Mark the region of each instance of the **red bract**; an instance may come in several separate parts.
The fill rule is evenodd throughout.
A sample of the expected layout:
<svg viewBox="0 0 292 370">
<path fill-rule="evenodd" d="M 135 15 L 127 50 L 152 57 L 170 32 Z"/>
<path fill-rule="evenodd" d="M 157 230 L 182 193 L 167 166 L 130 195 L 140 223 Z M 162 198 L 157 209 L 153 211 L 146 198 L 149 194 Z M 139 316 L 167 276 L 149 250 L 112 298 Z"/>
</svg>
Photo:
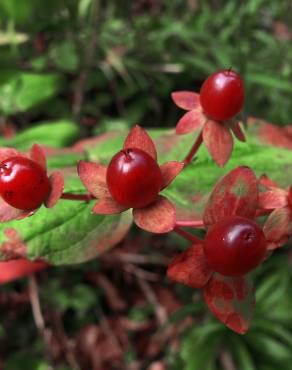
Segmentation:
<svg viewBox="0 0 292 370">
<path fill-rule="evenodd" d="M 248 330 L 254 307 L 255 300 L 253 286 L 245 276 L 225 276 L 215 271 L 213 267 L 220 266 L 228 275 L 239 275 L 248 271 L 262 261 L 266 251 L 266 244 L 259 227 L 254 223 L 253 218 L 255 217 L 258 198 L 258 189 L 257 180 L 252 170 L 246 167 L 238 167 L 219 180 L 210 196 L 206 206 L 203 219 L 207 230 L 206 241 L 193 246 L 174 258 L 168 269 L 168 277 L 173 280 L 195 288 L 202 288 L 206 303 L 213 314 L 227 326 L 238 333 L 243 334 Z M 251 227 L 252 231 L 256 230 L 254 241 L 258 241 L 259 245 L 252 245 L 256 253 L 257 264 L 253 259 L 253 253 L 241 254 L 245 248 L 249 248 L 249 244 L 244 243 L 236 247 L 238 254 L 232 250 L 224 249 L 224 258 L 222 264 L 220 248 L 226 248 L 220 245 L 220 237 L 213 246 L 212 230 L 225 223 L 229 227 L 233 227 L 232 223 L 238 226 L 238 222 Z M 216 261 L 210 261 L 209 253 L 216 253 Z M 229 265 L 230 261 L 237 266 Z M 209 262 L 216 265 L 211 267 Z"/>
<path fill-rule="evenodd" d="M 157 153 L 154 143 L 145 130 L 136 125 L 130 132 L 124 143 L 123 149 L 114 156 L 110 163 L 108 168 L 100 164 L 81 161 L 78 164 L 78 173 L 83 184 L 92 195 L 98 199 L 93 209 L 93 213 L 98 214 L 115 214 L 123 212 L 130 208 L 133 208 L 133 218 L 135 223 L 141 228 L 148 231 L 156 233 L 165 233 L 170 231 L 174 228 L 176 219 L 175 214 L 175 207 L 165 196 L 157 194 L 170 184 L 180 172 L 183 168 L 183 163 L 177 162 L 168 162 L 160 166 L 157 163 Z"/>
<path fill-rule="evenodd" d="M 292 187 L 287 191 L 281 188 L 266 176 L 264 174 L 260 179 L 260 185 L 262 185 L 262 190 L 259 196 L 259 209 L 264 211 L 266 210 L 271 212 L 264 225 L 263 230 L 268 243 L 268 249 L 271 250 L 280 247 L 286 243 L 292 234 L 292 194 Z"/>
<path fill-rule="evenodd" d="M 206 111 L 206 99 L 203 99 L 203 106 L 199 94 L 187 91 L 172 92 L 172 98 L 176 105 L 181 108 L 188 111 L 179 121 L 176 127 L 176 134 L 187 134 L 201 129 L 202 139 L 206 146 L 211 156 L 219 166 L 224 166 L 230 157 L 233 149 L 233 138 L 231 132 L 241 141 L 245 141 L 245 137 L 238 121 L 224 118 L 220 108 L 221 106 L 218 102 L 218 95 L 216 95 L 214 106 L 216 105 L 216 112 L 212 110 L 213 114 L 209 115 Z M 238 110 L 239 102 L 234 109 L 229 109 L 225 116 L 226 117 Z M 208 95 L 208 106 L 211 106 L 212 101 Z M 204 96 L 206 96 L 204 88 L 203 90 Z M 241 100 L 241 92 L 238 100 Z M 209 107 L 210 113 L 212 109 Z"/>
<path fill-rule="evenodd" d="M 6 222 L 15 219 L 20 219 L 34 214 L 43 202 L 47 208 L 53 207 L 62 195 L 64 187 L 64 183 L 62 175 L 58 172 L 54 172 L 48 177 L 47 173 L 45 156 L 40 146 L 34 144 L 27 155 L 19 152 L 11 148 L 0 148 L 0 193 L 2 197 L 0 199 L 0 222 Z"/>
<path fill-rule="evenodd" d="M 41 262 L 36 262 L 24 259 L 17 259 L 19 260 L 14 260 L 6 262 L 0 262 L 0 284 L 4 284 L 32 274 L 35 272 L 48 268 L 48 264 Z"/>
</svg>

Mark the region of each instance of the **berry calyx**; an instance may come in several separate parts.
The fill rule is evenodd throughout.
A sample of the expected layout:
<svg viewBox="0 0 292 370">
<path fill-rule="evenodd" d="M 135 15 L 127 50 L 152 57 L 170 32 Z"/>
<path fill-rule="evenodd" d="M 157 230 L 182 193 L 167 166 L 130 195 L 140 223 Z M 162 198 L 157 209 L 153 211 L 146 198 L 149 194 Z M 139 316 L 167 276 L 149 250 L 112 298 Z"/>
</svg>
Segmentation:
<svg viewBox="0 0 292 370">
<path fill-rule="evenodd" d="M 32 210 L 38 208 L 46 198 L 50 190 L 50 183 L 46 171 L 36 162 L 24 157 L 14 156 L 16 157 L 11 157 L 0 163 L 0 194 L 5 201 L 8 204 L 15 208 L 23 210 Z"/>
<path fill-rule="evenodd" d="M 264 234 L 261 228 L 253 221 L 242 217 L 232 216 L 225 219 L 213 225 L 209 228 L 205 239 L 204 250 L 208 264 L 217 272 L 226 276 L 239 276 L 244 275 L 260 264 L 264 259 L 266 251 L 266 242 Z"/>
<path fill-rule="evenodd" d="M 244 101 L 244 86 L 239 74 L 231 70 L 222 70 L 214 73 L 207 78 L 203 84 L 200 91 L 200 99 L 201 105 L 205 114 L 214 120 L 223 121 L 231 119 L 241 111 Z"/>
<path fill-rule="evenodd" d="M 162 186 L 162 177 L 160 168 L 155 160 L 145 152 L 139 149 L 134 148 L 132 149 L 124 149 L 117 153 L 112 159 L 107 170 L 107 182 L 108 188 L 113 198 L 120 204 L 129 208 L 141 208 L 147 206 L 155 200 Z"/>
</svg>

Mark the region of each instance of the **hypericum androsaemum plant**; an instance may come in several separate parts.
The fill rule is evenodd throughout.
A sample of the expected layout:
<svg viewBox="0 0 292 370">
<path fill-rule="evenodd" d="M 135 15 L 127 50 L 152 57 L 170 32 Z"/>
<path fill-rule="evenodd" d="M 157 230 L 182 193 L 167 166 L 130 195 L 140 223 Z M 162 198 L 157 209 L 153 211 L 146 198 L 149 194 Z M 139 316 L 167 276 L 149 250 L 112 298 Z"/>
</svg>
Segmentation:
<svg viewBox="0 0 292 370">
<path fill-rule="evenodd" d="M 192 189 L 193 183 L 200 184 L 201 180 L 196 174 L 196 162 L 188 167 L 203 141 L 212 157 L 219 166 L 224 166 L 230 157 L 233 147 L 232 132 L 241 142 L 246 140 L 236 116 L 243 108 L 244 94 L 243 84 L 238 74 L 230 70 L 221 70 L 210 76 L 204 83 L 199 94 L 191 92 L 177 92 L 172 94 L 172 98 L 179 107 L 188 111 L 178 123 L 176 129 L 177 134 L 196 132 L 197 138 L 187 155 L 181 160 L 159 163 L 155 144 L 146 131 L 136 126 L 128 133 L 120 150 L 121 141 L 109 155 L 104 144 L 110 138 L 118 139 L 114 134 L 108 133 L 98 138 L 82 141 L 70 149 L 62 150 L 56 154 L 66 158 L 66 168 L 62 170 L 66 181 L 66 192 L 63 192 L 63 178 L 59 172 L 47 175 L 45 155 L 39 145 L 34 145 L 29 154 L 21 154 L 14 149 L 4 148 L 0 149 L 0 221 L 5 222 L 30 216 L 39 208 L 38 215 L 10 223 L 10 227 L 4 230 L 4 240 L 0 248 L 0 256 L 5 260 L 19 258 L 38 259 L 53 264 L 81 262 L 97 256 L 122 239 L 128 231 L 133 219 L 138 227 L 153 233 L 163 233 L 174 232 L 190 242 L 191 246 L 175 257 L 168 267 L 167 275 L 172 280 L 203 291 L 204 298 L 211 312 L 228 327 L 241 334 L 247 331 L 255 304 L 254 289 L 247 275 L 271 256 L 271 250 L 284 244 L 292 232 L 291 193 L 281 189 L 264 175 L 258 180 L 254 171 L 243 163 L 238 167 L 228 172 L 218 181 L 205 202 L 206 195 L 198 194 Z M 185 144 L 179 148 L 181 137 L 169 134 L 163 143 L 158 139 L 157 146 L 161 153 L 168 153 L 170 148 L 178 146 L 180 151 L 185 149 Z M 178 176 L 186 181 L 190 177 L 187 197 L 180 197 L 180 193 L 172 191 L 172 183 Z M 103 147 L 98 163 L 91 158 L 91 147 Z M 193 233 L 186 231 L 185 227 L 205 229 L 205 237 L 201 239 Z M 203 209 L 193 216 L 193 202 L 203 204 Z M 75 175 L 73 154 L 80 156 L 77 168 L 79 178 Z M 268 216 L 263 228 L 258 218 Z M 41 238 L 29 231 L 34 228 L 39 230 Z M 80 202 L 57 202 L 60 199 L 75 200 Z M 184 220 L 179 203 L 184 203 Z M 53 210 L 46 211 L 41 204 L 49 208 L 56 205 Z M 204 169 L 211 174 L 219 169 Z M 180 182 L 180 192 L 187 192 Z M 45 148 L 47 156 L 53 152 Z M 34 217 L 41 221 L 34 224 Z M 25 228 L 20 233 L 21 225 Z M 64 222 L 64 228 L 59 227 Z"/>
<path fill-rule="evenodd" d="M 176 105 L 181 108 L 188 111 L 180 120 L 176 127 L 176 133 L 182 135 L 201 129 L 197 139 L 186 158 L 186 162 L 190 162 L 199 147 L 203 141 L 211 156 L 219 166 L 224 166 L 230 157 L 233 147 L 233 140 L 231 132 L 241 141 L 245 141 L 245 137 L 241 129 L 239 122 L 235 120 L 235 116 L 241 111 L 244 101 L 244 93 L 243 82 L 238 74 L 230 70 L 222 70 L 215 73 L 208 77 L 202 86 L 199 94 L 193 92 L 185 91 L 176 92 L 172 93 L 172 98 Z"/>
</svg>

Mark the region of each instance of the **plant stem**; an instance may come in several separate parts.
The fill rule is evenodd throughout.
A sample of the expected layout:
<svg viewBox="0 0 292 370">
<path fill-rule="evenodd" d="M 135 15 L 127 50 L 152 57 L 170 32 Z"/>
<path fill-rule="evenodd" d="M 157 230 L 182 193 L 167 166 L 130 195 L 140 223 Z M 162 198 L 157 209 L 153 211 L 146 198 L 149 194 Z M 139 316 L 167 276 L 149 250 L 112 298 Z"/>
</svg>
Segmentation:
<svg viewBox="0 0 292 370">
<path fill-rule="evenodd" d="M 259 216 L 269 215 L 273 210 L 274 209 L 266 210 L 260 209 L 256 211 L 256 213 L 255 217 L 261 217 Z"/>
<path fill-rule="evenodd" d="M 180 227 L 184 227 L 199 228 L 204 228 L 204 224 L 203 220 L 192 221 L 184 220 L 182 221 L 178 221 L 176 222 L 176 226 Z"/>
<path fill-rule="evenodd" d="M 183 161 L 185 166 L 189 164 L 192 160 L 194 156 L 200 147 L 203 141 L 202 131 L 201 131 L 192 147 L 187 155 Z"/>
<path fill-rule="evenodd" d="M 187 232 L 179 227 L 178 226 L 174 226 L 176 227 L 173 229 L 173 233 L 174 232 L 181 236 L 187 240 L 192 242 L 193 243 L 202 243 L 202 240 L 198 237 L 197 236 Z"/>
<path fill-rule="evenodd" d="M 61 199 L 71 200 L 84 201 L 89 202 L 91 200 L 96 198 L 89 194 L 77 194 L 67 193 L 63 193 L 61 197 Z"/>
</svg>

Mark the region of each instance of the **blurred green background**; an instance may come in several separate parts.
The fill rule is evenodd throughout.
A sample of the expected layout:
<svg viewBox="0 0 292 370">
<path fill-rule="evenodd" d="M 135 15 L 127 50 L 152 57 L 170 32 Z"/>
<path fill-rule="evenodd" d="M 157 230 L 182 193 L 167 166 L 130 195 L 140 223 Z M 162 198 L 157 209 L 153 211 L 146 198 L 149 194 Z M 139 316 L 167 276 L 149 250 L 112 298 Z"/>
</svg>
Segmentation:
<svg viewBox="0 0 292 370">
<path fill-rule="evenodd" d="M 187 90 L 198 91 L 207 75 L 220 68 L 232 68 L 241 74 L 246 86 L 246 102 L 243 117 L 256 116 L 279 125 L 291 124 L 292 110 L 292 2 L 288 0 L 171 0 L 107 0 L 0 0 L 0 132 L 7 137 L 17 131 L 35 126 L 44 121 L 73 121 L 77 129 L 67 144 L 78 138 L 138 123 L 147 127 L 174 127 L 181 113 L 170 100 L 170 93 L 175 90 Z M 38 338 L 30 312 L 26 280 L 0 288 L 0 369 L 14 370 L 77 369 L 92 370 L 130 369 L 166 370 L 292 370 L 292 325 L 291 256 L 285 248 L 255 273 L 258 303 L 255 320 L 250 332 L 244 337 L 231 333 L 207 313 L 199 295 L 184 287 L 170 285 L 165 278 L 152 284 L 158 299 L 147 303 L 147 286 L 140 288 L 129 277 L 125 278 L 123 268 L 113 267 L 106 258 L 76 267 L 52 269 L 40 276 L 40 290 L 45 318 L 53 330 L 49 354 L 43 340 Z M 142 236 L 135 231 L 125 242 L 124 249 L 135 242 L 147 245 L 142 251 L 147 258 L 146 269 L 150 273 L 164 277 L 165 267 L 148 261 L 153 251 L 147 243 L 159 245 L 163 242 L 157 237 Z M 134 291 L 126 298 L 126 305 L 109 304 L 109 296 L 113 284 L 123 297 L 125 289 Z M 162 305 L 167 313 L 167 322 L 160 326 L 158 309 Z M 174 249 L 179 239 L 168 237 L 167 242 Z M 97 283 L 95 274 L 106 276 L 106 283 Z M 121 353 L 110 350 L 117 347 L 121 349 Z M 144 298 L 140 297 L 139 289 L 146 294 Z M 126 320 L 132 325 L 120 325 Z M 95 341 L 93 346 L 90 341 L 94 335 Z"/>
</svg>

